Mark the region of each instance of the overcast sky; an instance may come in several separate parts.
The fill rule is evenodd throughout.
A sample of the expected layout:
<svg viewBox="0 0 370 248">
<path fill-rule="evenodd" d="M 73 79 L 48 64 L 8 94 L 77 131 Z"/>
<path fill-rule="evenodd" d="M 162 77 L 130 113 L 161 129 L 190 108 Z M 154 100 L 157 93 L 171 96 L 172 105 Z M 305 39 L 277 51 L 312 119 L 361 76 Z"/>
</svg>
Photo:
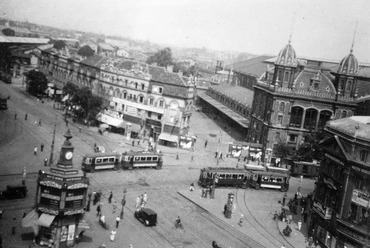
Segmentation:
<svg viewBox="0 0 370 248">
<path fill-rule="evenodd" d="M 99 0 L 1 0 L 0 7 L 3 17 L 64 28 L 91 31 L 98 33 L 120 35 L 137 39 L 186 47 L 206 47 L 212 49 L 276 55 L 287 43 L 292 31 L 292 44 L 298 56 L 339 60 L 348 54 L 350 50 L 357 21 L 357 30 L 355 38 L 354 51 L 355 56 L 362 62 L 370 62 L 370 1 L 366 0 L 229 0 L 225 1 L 217 0 L 113 0 L 107 1 Z"/>
</svg>

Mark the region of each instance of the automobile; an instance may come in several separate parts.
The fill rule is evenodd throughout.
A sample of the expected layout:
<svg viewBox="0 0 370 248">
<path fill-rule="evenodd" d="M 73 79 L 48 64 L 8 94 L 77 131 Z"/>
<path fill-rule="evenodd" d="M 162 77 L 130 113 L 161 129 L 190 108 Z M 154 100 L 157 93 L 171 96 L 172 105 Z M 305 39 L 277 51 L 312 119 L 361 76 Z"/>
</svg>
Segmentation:
<svg viewBox="0 0 370 248">
<path fill-rule="evenodd" d="M 146 226 L 155 226 L 157 223 L 157 213 L 154 211 L 148 208 L 142 208 L 139 210 L 135 211 L 134 215 L 135 217 L 136 218 Z"/>
<path fill-rule="evenodd" d="M 0 191 L 0 198 L 7 199 L 12 199 L 25 198 L 27 195 L 27 191 L 28 193 L 27 187 L 24 185 L 7 185 L 7 187 L 5 191 Z"/>
</svg>

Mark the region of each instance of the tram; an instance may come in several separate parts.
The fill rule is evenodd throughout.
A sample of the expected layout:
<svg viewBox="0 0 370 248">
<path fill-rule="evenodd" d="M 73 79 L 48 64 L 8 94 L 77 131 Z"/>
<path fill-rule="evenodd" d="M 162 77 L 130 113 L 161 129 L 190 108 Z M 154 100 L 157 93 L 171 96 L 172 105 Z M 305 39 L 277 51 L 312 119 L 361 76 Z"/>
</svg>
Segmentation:
<svg viewBox="0 0 370 248">
<path fill-rule="evenodd" d="M 248 170 L 238 168 L 220 167 L 209 167 L 200 169 L 200 176 L 198 182 L 200 186 L 205 187 L 216 186 L 214 187 L 226 186 L 239 187 L 246 188 L 249 174 Z"/>
<path fill-rule="evenodd" d="M 309 162 L 297 161 L 293 161 L 291 166 L 290 171 L 291 175 L 296 176 L 302 176 L 300 175 L 307 177 L 318 177 L 320 165 L 320 163 L 316 162 Z"/>
<path fill-rule="evenodd" d="M 146 167 L 158 169 L 161 169 L 163 165 L 163 155 L 162 153 L 150 152 L 140 151 L 142 152 L 136 152 L 130 151 L 132 152 L 126 152 L 122 154 L 122 168 L 125 169 L 131 169 L 135 168 Z"/>
<path fill-rule="evenodd" d="M 116 170 L 120 168 L 121 166 L 122 155 L 118 153 L 90 153 L 92 154 L 87 154 L 83 156 L 82 165 L 82 170 L 88 172 L 94 172 L 97 170 L 111 169 Z"/>
<path fill-rule="evenodd" d="M 248 181 L 250 186 L 256 189 L 267 188 L 280 190 L 284 192 L 288 190 L 289 188 L 289 181 L 290 177 L 288 173 L 284 172 L 272 171 L 252 171 Z"/>
</svg>

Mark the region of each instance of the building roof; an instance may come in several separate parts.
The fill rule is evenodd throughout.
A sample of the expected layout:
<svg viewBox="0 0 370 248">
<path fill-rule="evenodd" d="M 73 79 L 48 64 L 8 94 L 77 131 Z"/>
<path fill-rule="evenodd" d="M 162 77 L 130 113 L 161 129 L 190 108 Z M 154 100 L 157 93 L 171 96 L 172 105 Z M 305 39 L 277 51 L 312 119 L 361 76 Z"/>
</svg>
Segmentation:
<svg viewBox="0 0 370 248">
<path fill-rule="evenodd" d="M 351 117 L 334 120 L 327 122 L 326 127 L 332 129 L 336 130 L 343 133 L 347 134 L 353 137 L 359 138 L 368 141 L 370 141 L 370 116 L 353 116 Z"/>
<path fill-rule="evenodd" d="M 295 51 L 290 43 L 290 39 L 289 42 L 280 52 L 275 63 L 279 65 L 288 66 L 296 67 L 298 63 Z"/>
<path fill-rule="evenodd" d="M 106 62 L 108 58 L 100 55 L 93 55 L 80 62 L 82 64 L 93 67 L 98 67 L 99 69 L 101 65 Z"/>
<path fill-rule="evenodd" d="M 237 86 L 221 84 L 223 85 L 221 85 L 213 86 L 212 89 L 219 92 L 223 94 L 231 99 L 234 99 L 239 102 L 250 107 L 250 109 L 252 105 L 254 92 L 252 90 L 236 85 Z"/>
<path fill-rule="evenodd" d="M 107 43 L 99 43 L 98 45 L 101 49 L 106 50 L 113 51 L 115 50 L 113 46 Z"/>
<path fill-rule="evenodd" d="M 357 75 L 357 74 L 359 70 L 359 65 L 358 61 L 354 55 L 353 56 L 353 51 L 351 48 L 350 54 L 343 58 L 341 61 L 337 72 L 341 74 L 350 75 Z"/>
<path fill-rule="evenodd" d="M 180 86 L 187 86 L 187 83 L 182 79 L 178 73 L 176 73 L 168 72 L 165 68 L 161 67 L 153 66 L 149 66 L 149 73 L 152 77 L 152 80 L 155 81 L 164 83 L 169 84 Z"/>
<path fill-rule="evenodd" d="M 28 28 L 16 27 L 10 26 L 0 25 L 0 30 L 7 29 L 7 28 L 12 29 L 15 33 L 30 34 L 31 34 L 30 30 L 26 29 Z"/>
<path fill-rule="evenodd" d="M 20 37 L 10 36 L 6 36 L 0 35 L 0 43 L 12 43 L 29 44 L 47 44 L 49 41 L 49 39 L 39 38 Z"/>
<path fill-rule="evenodd" d="M 302 71 L 295 77 L 294 84 L 296 89 L 299 90 L 309 91 L 310 90 L 315 90 L 321 92 L 325 92 L 330 94 L 334 94 L 337 92 L 336 91 L 333 84 L 330 79 L 331 75 L 321 72 L 321 70 L 317 70 L 306 68 Z M 318 87 L 313 89 L 313 85 L 311 85 L 311 80 L 318 82 Z"/>
<path fill-rule="evenodd" d="M 231 65 L 234 71 L 253 76 L 254 77 L 258 78 L 265 73 L 266 69 L 266 64 L 262 62 L 266 61 L 265 60 L 273 58 L 273 56 L 269 56 L 263 55 L 264 56 L 259 56 L 251 59 L 235 63 Z"/>
</svg>

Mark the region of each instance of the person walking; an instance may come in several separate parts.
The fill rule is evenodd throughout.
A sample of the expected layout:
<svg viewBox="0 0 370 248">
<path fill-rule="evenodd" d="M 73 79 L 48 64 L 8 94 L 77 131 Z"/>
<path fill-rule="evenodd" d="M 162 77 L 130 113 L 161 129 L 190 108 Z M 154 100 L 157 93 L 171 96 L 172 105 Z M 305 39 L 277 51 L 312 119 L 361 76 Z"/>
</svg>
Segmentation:
<svg viewBox="0 0 370 248">
<path fill-rule="evenodd" d="M 13 221 L 13 223 L 11 229 L 11 234 L 14 235 L 16 234 L 16 219 L 14 216 Z"/>
<path fill-rule="evenodd" d="M 300 178 L 300 182 L 303 182 L 303 175 L 301 175 Z"/>
<path fill-rule="evenodd" d="M 28 114 L 26 112 L 25 116 L 25 120 L 29 119 L 28 118 Z"/>
<path fill-rule="evenodd" d="M 47 166 L 48 164 L 48 159 L 46 157 L 44 160 L 44 166 Z"/>
<path fill-rule="evenodd" d="M 44 144 L 42 142 L 40 146 L 40 151 L 43 152 L 44 148 Z"/>
<path fill-rule="evenodd" d="M 96 211 L 97 209 L 97 217 L 100 217 L 101 215 L 102 208 L 102 204 L 100 204 L 102 203 L 98 204 Z"/>
<path fill-rule="evenodd" d="M 111 190 L 110 193 L 110 194 L 108 198 L 108 203 L 111 203 L 112 201 L 113 194 Z"/>
<path fill-rule="evenodd" d="M 135 206 L 136 210 L 140 210 L 139 209 L 141 202 L 141 198 L 142 197 L 138 196 L 137 195 L 136 202 Z"/>
<path fill-rule="evenodd" d="M 115 220 L 116 224 L 116 229 L 118 229 L 120 220 L 120 218 L 118 215 Z"/>
<path fill-rule="evenodd" d="M 79 126 L 79 127 L 79 131 L 81 134 L 82 130 L 81 126 Z"/>
<path fill-rule="evenodd" d="M 34 155 L 37 155 L 37 146 L 35 146 L 34 149 Z"/>
<path fill-rule="evenodd" d="M 220 161 L 221 160 L 223 159 L 222 154 L 222 152 L 220 152 L 219 157 Z"/>
<path fill-rule="evenodd" d="M 206 140 L 204 144 L 204 148 L 206 148 L 208 143 L 208 140 Z"/>
<path fill-rule="evenodd" d="M 16 121 L 17 119 L 17 113 L 15 113 L 14 118 Z"/>
<path fill-rule="evenodd" d="M 41 121 L 41 119 L 39 119 L 38 126 L 42 126 Z"/>
<path fill-rule="evenodd" d="M 297 224 L 298 226 L 298 230 L 300 231 L 302 227 L 302 222 L 300 219 Z"/>
<path fill-rule="evenodd" d="M 112 213 L 115 214 L 117 207 L 116 201 L 114 201 L 113 204 L 113 209 Z"/>
<path fill-rule="evenodd" d="M 282 204 L 284 207 L 286 202 L 287 197 L 287 193 L 284 193 Z"/>
<path fill-rule="evenodd" d="M 146 192 L 144 192 L 143 197 L 143 205 L 145 206 L 148 200 L 148 197 Z"/>
<path fill-rule="evenodd" d="M 110 239 L 112 243 L 115 239 L 116 231 L 116 230 L 112 230 L 111 232 Z"/>
<path fill-rule="evenodd" d="M 303 214 L 304 222 L 305 224 L 307 221 L 308 213 L 306 210 Z"/>
<path fill-rule="evenodd" d="M 191 155 L 191 162 L 194 162 L 194 155 Z"/>
<path fill-rule="evenodd" d="M 177 152 L 176 156 L 176 160 L 179 160 L 179 154 Z"/>
</svg>

